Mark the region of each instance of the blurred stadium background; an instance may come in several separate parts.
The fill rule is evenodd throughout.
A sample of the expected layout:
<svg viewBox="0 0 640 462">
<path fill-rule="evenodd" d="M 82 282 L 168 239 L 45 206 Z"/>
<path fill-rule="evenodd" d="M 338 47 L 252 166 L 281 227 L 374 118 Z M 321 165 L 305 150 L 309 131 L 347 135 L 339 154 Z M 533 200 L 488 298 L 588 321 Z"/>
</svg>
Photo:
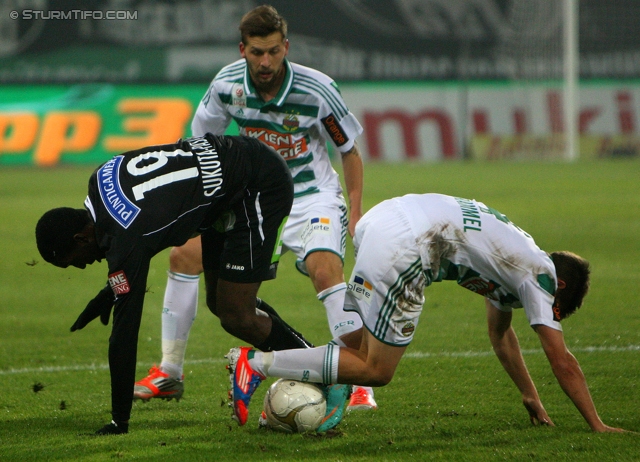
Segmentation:
<svg viewBox="0 0 640 462">
<path fill-rule="evenodd" d="M 347 103 L 365 128 L 360 144 L 366 161 L 439 161 L 445 159 L 522 159 L 637 156 L 640 143 L 636 126 L 640 107 L 640 3 L 636 0 L 347 0 L 301 1 L 295 0 L 270 1 L 290 21 L 290 60 L 321 70 L 337 80 Z M 172 141 L 189 134 L 191 117 L 210 80 L 221 67 L 239 58 L 237 26 L 242 15 L 262 0 L 4 0 L 0 5 L 0 166 L 19 165 L 97 164 L 122 151 Z"/>
</svg>

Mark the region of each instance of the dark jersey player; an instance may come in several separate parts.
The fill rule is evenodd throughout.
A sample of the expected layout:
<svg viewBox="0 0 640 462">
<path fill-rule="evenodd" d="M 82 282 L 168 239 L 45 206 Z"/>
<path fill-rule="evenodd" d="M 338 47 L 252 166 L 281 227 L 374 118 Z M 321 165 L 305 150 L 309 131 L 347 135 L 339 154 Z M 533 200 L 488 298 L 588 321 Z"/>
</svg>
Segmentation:
<svg viewBox="0 0 640 462">
<path fill-rule="evenodd" d="M 165 248 L 182 245 L 193 236 L 201 234 L 208 307 L 218 316 L 225 330 L 265 351 L 306 346 L 305 340 L 282 320 L 274 310 L 255 297 L 261 282 L 275 277 L 281 247 L 280 236 L 292 205 L 293 187 L 289 170 L 281 157 L 270 148 L 256 140 L 244 137 L 207 136 L 182 140 L 174 144 L 147 147 L 116 156 L 101 166 L 91 175 L 85 209 L 57 208 L 45 213 L 36 226 L 36 238 L 39 251 L 46 261 L 63 268 L 70 266 L 81 268 L 106 258 L 108 265 L 108 284 L 88 305 L 70 330 L 80 329 L 99 315 L 106 325 L 114 306 L 113 326 L 109 344 L 109 359 L 112 395 L 112 422 L 99 430 L 98 434 L 127 433 L 132 404 L 138 336 L 151 257 Z"/>
</svg>

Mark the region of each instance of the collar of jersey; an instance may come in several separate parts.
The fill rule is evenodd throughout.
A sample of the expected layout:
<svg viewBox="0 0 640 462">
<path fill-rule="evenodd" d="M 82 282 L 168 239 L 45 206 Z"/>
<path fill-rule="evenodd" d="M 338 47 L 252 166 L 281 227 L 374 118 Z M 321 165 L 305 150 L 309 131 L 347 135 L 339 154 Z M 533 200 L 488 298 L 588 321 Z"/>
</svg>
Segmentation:
<svg viewBox="0 0 640 462">
<path fill-rule="evenodd" d="M 264 102 L 255 88 L 250 78 L 248 66 L 245 67 L 244 82 L 243 83 L 245 94 L 249 95 L 250 94 L 255 95 L 256 97 L 263 107 L 269 105 L 282 106 L 292 87 L 294 74 L 292 66 L 287 59 L 284 60 L 285 70 L 285 77 L 276 97 L 268 102 Z"/>
</svg>

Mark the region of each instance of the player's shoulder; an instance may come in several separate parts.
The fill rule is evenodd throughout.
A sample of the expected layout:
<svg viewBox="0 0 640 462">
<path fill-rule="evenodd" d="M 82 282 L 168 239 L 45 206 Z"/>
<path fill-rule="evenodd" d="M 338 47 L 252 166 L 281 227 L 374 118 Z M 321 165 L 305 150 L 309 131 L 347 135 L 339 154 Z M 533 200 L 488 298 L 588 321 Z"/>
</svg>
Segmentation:
<svg viewBox="0 0 640 462">
<path fill-rule="evenodd" d="M 295 63 L 290 63 L 293 73 L 293 85 L 297 87 L 303 87 L 311 91 L 321 91 L 322 89 L 329 90 L 333 93 L 339 93 L 338 87 L 335 81 L 330 77 L 322 72 L 312 68 Z"/>
<path fill-rule="evenodd" d="M 294 73 L 294 77 L 304 77 L 314 79 L 320 83 L 326 85 L 330 85 L 334 83 L 334 81 L 331 77 L 324 73 L 316 69 L 293 62 L 289 62 Z"/>
<path fill-rule="evenodd" d="M 342 117 L 348 113 L 346 104 L 335 81 L 325 74 L 317 70 L 298 64 L 290 63 L 293 73 L 292 92 L 295 93 L 305 95 L 310 98 L 307 102 L 315 105 L 328 107 L 330 111 Z"/>
<path fill-rule="evenodd" d="M 240 81 L 244 79 L 246 68 L 246 60 L 242 58 L 223 67 L 216 75 L 213 80 L 213 84 L 220 83 L 232 83 Z"/>
</svg>

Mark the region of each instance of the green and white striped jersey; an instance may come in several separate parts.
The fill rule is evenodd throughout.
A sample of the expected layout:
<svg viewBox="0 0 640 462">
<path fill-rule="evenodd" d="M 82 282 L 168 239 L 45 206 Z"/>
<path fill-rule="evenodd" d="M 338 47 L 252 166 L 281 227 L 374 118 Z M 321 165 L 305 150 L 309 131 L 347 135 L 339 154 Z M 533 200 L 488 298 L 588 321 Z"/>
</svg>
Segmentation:
<svg viewBox="0 0 640 462">
<path fill-rule="evenodd" d="M 331 141 L 337 150 L 344 153 L 351 149 L 357 136 L 362 133 L 362 126 L 347 107 L 335 82 L 323 73 L 285 60 L 286 74 L 281 88 L 277 96 L 269 102 L 264 101 L 253 86 L 245 60 L 241 59 L 221 69 L 213 80 L 198 107 L 192 123 L 193 136 L 201 136 L 208 132 L 215 134 L 223 134 L 233 119 L 237 124 L 241 134 L 259 139 L 276 150 L 285 159 L 293 177 L 295 198 L 318 192 L 342 192 L 338 176 L 331 164 L 326 143 Z"/>
</svg>

